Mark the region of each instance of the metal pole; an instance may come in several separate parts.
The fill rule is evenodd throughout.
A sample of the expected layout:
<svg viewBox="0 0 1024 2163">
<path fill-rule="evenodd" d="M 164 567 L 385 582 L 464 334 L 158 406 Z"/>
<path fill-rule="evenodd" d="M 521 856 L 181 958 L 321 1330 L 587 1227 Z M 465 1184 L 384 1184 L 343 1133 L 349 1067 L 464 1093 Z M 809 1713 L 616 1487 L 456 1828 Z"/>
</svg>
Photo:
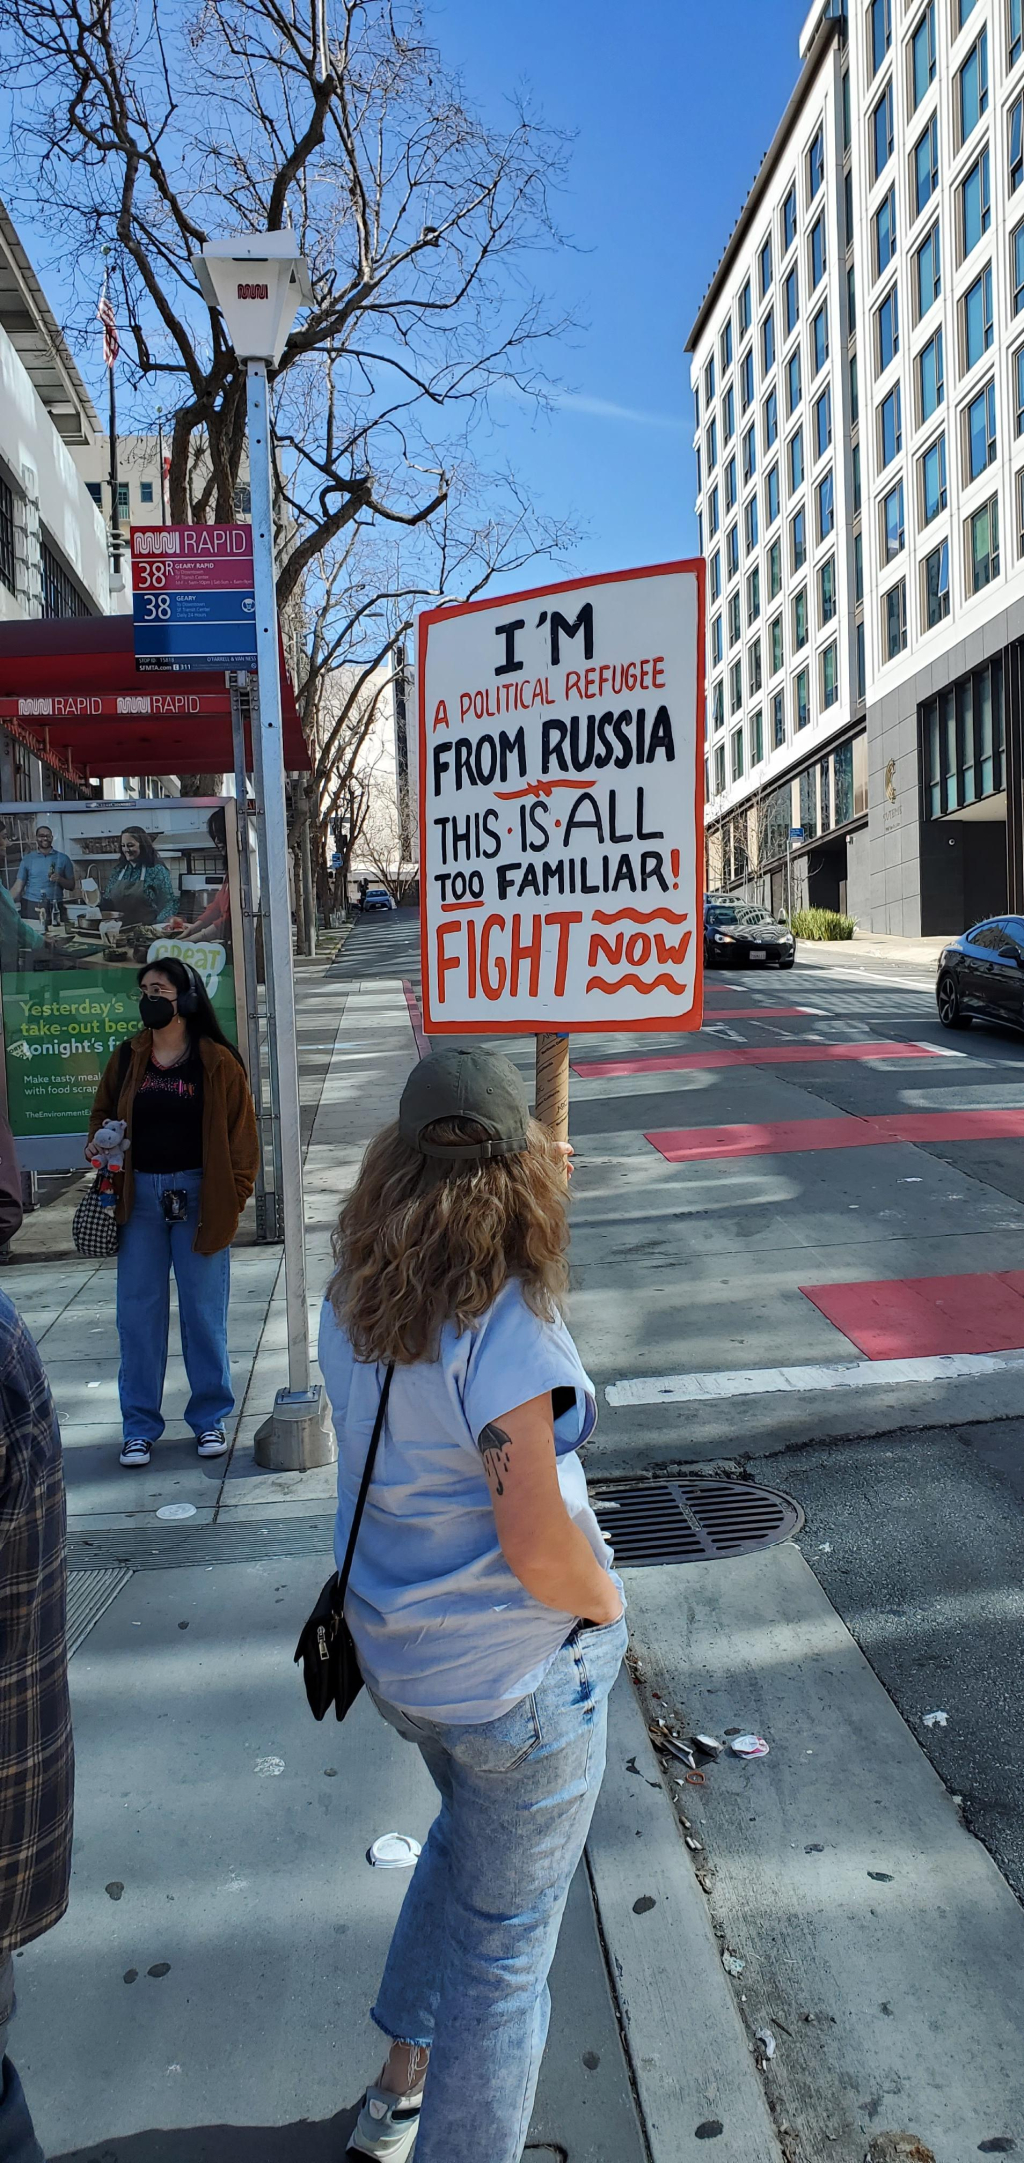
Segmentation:
<svg viewBox="0 0 1024 2163">
<path fill-rule="evenodd" d="M 158 420 L 158 445 L 160 484 L 161 517 L 164 524 L 168 523 L 166 492 L 166 479 L 164 461 L 164 445 L 162 415 L 162 406 L 158 406 L 157 410 Z"/>
<path fill-rule="evenodd" d="M 314 958 L 316 954 L 316 902 L 312 869 L 311 846 L 311 802 L 308 784 L 299 782 L 303 795 L 304 813 L 301 825 L 299 845 L 304 927 L 304 949 L 306 958 Z"/>
<path fill-rule="evenodd" d="M 273 972 L 269 964 L 269 938 L 268 923 L 271 889 L 264 806 L 263 756 L 258 685 L 255 677 L 250 677 L 250 708 L 255 787 L 257 853 L 260 882 L 260 905 L 257 913 L 261 931 L 264 972 L 264 998 L 269 1070 L 269 1116 L 274 1185 L 272 1194 L 268 1194 L 268 1219 L 272 1219 L 271 1235 L 275 1240 L 283 1238 L 282 1204 L 283 1180 L 280 1105 L 280 1084 L 277 1054 L 278 1041 Z"/>
<path fill-rule="evenodd" d="M 546 1126 L 554 1141 L 561 1143 L 567 1142 L 569 1137 L 569 1035 L 544 1033 L 536 1035 L 535 1102 L 535 1115 L 539 1123 Z"/>
<path fill-rule="evenodd" d="M 304 1236 L 303 1167 L 288 872 L 288 850 L 277 606 L 275 584 L 272 476 L 267 367 L 263 360 L 249 359 L 246 364 L 250 478 L 252 505 L 259 709 L 258 729 L 254 716 L 254 758 L 259 737 L 260 796 L 264 815 L 268 882 L 264 913 L 265 961 L 268 989 L 273 988 L 273 1033 L 276 1055 L 283 1183 L 280 1200 L 283 1222 L 287 1324 L 289 1395 L 307 1395 L 311 1389 Z"/>
<path fill-rule="evenodd" d="M 255 1186 L 255 1210 L 258 1243 L 276 1237 L 276 1221 L 268 1222 L 267 1196 L 263 1144 L 264 1113 L 252 877 L 248 812 L 248 782 L 244 723 L 239 690 L 233 686 L 230 690 L 234 768 L 238 823 L 239 878 L 246 1005 L 246 1032 L 250 1088 L 253 1096 L 261 1142 L 260 1160 Z"/>
</svg>

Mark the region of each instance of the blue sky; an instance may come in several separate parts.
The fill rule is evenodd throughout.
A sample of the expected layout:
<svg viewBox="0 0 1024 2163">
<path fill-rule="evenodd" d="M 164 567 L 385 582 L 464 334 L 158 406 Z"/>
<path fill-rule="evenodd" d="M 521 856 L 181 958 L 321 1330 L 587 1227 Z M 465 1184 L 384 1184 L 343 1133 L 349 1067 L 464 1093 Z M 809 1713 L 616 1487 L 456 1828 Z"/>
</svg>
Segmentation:
<svg viewBox="0 0 1024 2163">
<path fill-rule="evenodd" d="M 525 83 L 548 120 L 577 134 L 560 220 L 580 251 L 557 258 L 558 290 L 587 326 L 553 365 L 572 392 L 571 401 L 538 421 L 512 407 L 504 432 L 507 455 L 522 481 L 551 512 L 573 511 L 583 534 L 569 568 L 598 571 L 695 553 L 692 409 L 684 345 L 701 298 L 799 72 L 797 40 L 809 0 L 631 0 L 512 0 L 432 0 L 427 17 L 447 64 L 462 69 L 469 101 L 497 120 L 504 91 Z"/>
</svg>

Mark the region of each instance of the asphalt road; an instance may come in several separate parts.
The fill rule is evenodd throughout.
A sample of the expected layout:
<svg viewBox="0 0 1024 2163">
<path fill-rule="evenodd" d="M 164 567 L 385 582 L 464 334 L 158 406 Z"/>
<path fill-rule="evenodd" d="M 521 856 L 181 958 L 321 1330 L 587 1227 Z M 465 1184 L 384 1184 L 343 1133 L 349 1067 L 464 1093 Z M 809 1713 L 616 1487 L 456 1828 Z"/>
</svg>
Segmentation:
<svg viewBox="0 0 1024 2163">
<path fill-rule="evenodd" d="M 709 977 L 704 1030 L 692 1037 L 582 1038 L 573 1043 L 571 1130 L 576 1149 L 573 1325 L 603 1400 L 608 1386 L 700 1372 L 728 1391 L 745 1370 L 744 1393 L 697 1403 L 602 1406 L 596 1467 L 612 1475 L 715 1458 L 742 1462 L 753 1476 L 787 1488 L 808 1513 L 801 1551 L 974 1830 L 1024 1902 L 1024 1662 L 1024 1419 L 1019 1418 L 1021 1374 L 790 1394 L 757 1379 L 815 1362 L 862 1367 L 866 1354 L 800 1288 L 985 1275 L 1024 1269 L 1024 1149 L 1019 1138 L 916 1139 L 668 1163 L 646 1136 L 671 1131 L 815 1121 L 1024 1109 L 1024 1039 L 988 1024 L 951 1037 L 937 1024 L 930 966 L 815 957 L 804 948 L 794 971 L 717 972 Z M 343 975 L 398 974 L 419 985 L 416 918 L 408 912 L 358 925 L 338 966 Z M 674 1053 L 833 1049 L 876 1042 L 905 1052 L 600 1075 L 594 1065 Z M 531 1041 L 503 1039 L 503 1047 L 529 1072 Z M 945 1712 L 946 1724 L 923 1726 L 930 1711 Z"/>
</svg>

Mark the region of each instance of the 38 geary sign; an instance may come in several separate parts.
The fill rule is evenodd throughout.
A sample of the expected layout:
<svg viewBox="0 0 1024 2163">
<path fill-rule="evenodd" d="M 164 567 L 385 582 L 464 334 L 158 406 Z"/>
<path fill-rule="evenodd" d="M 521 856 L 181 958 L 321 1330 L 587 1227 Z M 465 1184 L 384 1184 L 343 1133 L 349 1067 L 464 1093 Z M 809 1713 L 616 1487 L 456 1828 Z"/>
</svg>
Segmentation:
<svg viewBox="0 0 1024 2163">
<path fill-rule="evenodd" d="M 423 980 L 427 1027 L 436 1032 L 697 1028 L 701 1010 L 703 564 L 687 562 L 605 575 L 428 613 L 419 620 L 419 688 Z"/>
</svg>

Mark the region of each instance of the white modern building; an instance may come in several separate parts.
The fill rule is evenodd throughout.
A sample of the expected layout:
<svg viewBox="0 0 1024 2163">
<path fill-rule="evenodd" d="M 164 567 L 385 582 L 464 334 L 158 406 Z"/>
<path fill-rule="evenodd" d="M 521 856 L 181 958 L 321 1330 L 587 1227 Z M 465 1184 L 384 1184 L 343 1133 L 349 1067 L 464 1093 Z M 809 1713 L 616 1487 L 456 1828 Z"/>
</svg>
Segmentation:
<svg viewBox="0 0 1024 2163">
<path fill-rule="evenodd" d="M 1005 907 L 1024 908 L 1022 657 L 1024 650 L 1024 40 L 1019 0 L 851 0 L 818 0 L 801 33 L 801 76 L 690 334 L 702 546 L 708 567 L 707 821 L 709 883 L 753 888 L 765 899 L 847 907 L 864 927 L 911 934 L 949 932 Z"/>
</svg>

